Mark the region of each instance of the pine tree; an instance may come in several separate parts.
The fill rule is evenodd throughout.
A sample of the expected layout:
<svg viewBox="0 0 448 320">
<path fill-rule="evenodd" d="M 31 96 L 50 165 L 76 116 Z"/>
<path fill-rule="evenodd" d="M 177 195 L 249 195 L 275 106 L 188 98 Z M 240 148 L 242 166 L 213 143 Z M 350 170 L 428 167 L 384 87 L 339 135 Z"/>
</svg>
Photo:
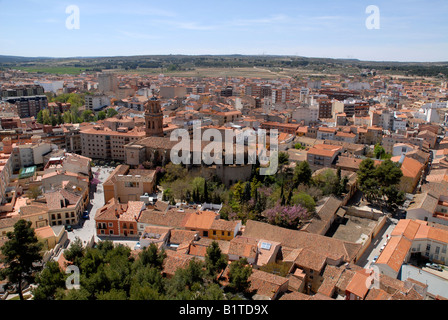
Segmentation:
<svg viewBox="0 0 448 320">
<path fill-rule="evenodd" d="M 209 198 L 208 191 L 207 182 L 205 178 L 204 181 L 204 193 L 203 200 L 205 203 L 209 202 Z"/>
<path fill-rule="evenodd" d="M 7 232 L 7 238 L 9 239 L 0 249 L 4 257 L 0 262 L 4 262 L 5 266 L 0 272 L 0 279 L 8 278 L 7 287 L 15 286 L 19 295 L 20 300 L 24 300 L 22 290 L 23 282 L 33 283 L 34 279 L 34 274 L 42 268 L 36 263 L 41 261 L 42 258 L 40 252 L 42 245 L 38 240 L 31 226 L 32 222 L 21 219 L 14 226 L 14 232 Z"/>
</svg>

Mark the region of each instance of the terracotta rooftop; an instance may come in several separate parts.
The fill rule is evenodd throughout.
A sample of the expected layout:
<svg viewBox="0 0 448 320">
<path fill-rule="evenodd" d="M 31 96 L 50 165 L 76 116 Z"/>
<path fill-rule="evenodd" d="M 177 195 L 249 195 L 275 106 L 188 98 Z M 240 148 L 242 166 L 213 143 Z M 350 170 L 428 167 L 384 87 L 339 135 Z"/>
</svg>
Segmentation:
<svg viewBox="0 0 448 320">
<path fill-rule="evenodd" d="M 307 248 L 314 251 L 319 254 L 335 260 L 341 259 L 348 262 L 352 261 L 360 249 L 361 245 L 315 234 L 278 227 L 266 223 L 250 220 L 248 220 L 243 232 L 243 236 L 258 239 L 264 239 L 274 241 L 281 243 L 282 247 L 286 247 L 292 249 Z"/>
<path fill-rule="evenodd" d="M 204 230 L 209 230 L 217 217 L 216 213 L 212 211 L 196 211 L 195 213 L 191 214 L 190 214 L 185 223 L 184 227 L 186 228 Z"/>
<path fill-rule="evenodd" d="M 411 247 L 412 243 L 411 241 L 407 239 L 403 236 L 395 236 L 391 237 L 386 246 L 379 256 L 379 257 L 376 263 L 379 264 L 383 264 L 387 265 L 395 271 L 398 272 L 400 269 Z"/>
</svg>

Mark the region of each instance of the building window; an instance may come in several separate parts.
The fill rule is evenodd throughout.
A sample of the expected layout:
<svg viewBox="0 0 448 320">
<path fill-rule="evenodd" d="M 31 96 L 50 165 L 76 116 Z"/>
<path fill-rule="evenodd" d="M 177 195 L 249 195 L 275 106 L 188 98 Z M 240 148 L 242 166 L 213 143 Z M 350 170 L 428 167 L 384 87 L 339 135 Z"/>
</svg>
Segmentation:
<svg viewBox="0 0 448 320">
<path fill-rule="evenodd" d="M 216 230 L 213 230 L 213 235 L 216 235 Z"/>
<path fill-rule="evenodd" d="M 113 223 L 108 223 L 109 228 L 110 227 L 113 227 Z"/>
<path fill-rule="evenodd" d="M 113 230 L 109 230 L 109 234 L 112 235 L 114 234 L 114 231 Z"/>
</svg>

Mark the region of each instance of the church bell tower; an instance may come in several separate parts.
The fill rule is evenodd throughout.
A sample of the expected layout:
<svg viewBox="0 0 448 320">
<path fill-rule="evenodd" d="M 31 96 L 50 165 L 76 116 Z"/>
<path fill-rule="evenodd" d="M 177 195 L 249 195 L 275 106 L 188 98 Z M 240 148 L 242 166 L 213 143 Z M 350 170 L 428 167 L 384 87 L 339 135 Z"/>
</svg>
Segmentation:
<svg viewBox="0 0 448 320">
<path fill-rule="evenodd" d="M 145 116 L 146 137 L 154 136 L 163 137 L 163 114 L 160 105 L 160 101 L 154 96 L 146 102 L 144 106 L 145 112 L 144 116 Z"/>
</svg>

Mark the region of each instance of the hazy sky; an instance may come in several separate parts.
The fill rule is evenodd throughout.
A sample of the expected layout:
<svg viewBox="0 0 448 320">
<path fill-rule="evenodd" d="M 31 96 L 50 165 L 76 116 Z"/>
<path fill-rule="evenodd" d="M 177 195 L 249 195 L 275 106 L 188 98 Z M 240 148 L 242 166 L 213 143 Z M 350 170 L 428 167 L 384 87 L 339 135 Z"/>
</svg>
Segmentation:
<svg viewBox="0 0 448 320">
<path fill-rule="evenodd" d="M 164 54 L 243 54 L 296 55 L 312 57 L 355 58 L 363 60 L 424 61 L 448 61 L 448 0 L 353 0 L 349 1 L 327 0 L 243 0 L 209 1 L 184 0 L 148 1 L 132 0 L 109 1 L 59 0 L 50 1 L 32 0 L 0 0 L 0 54 L 6 55 L 59 57 Z M 365 13 L 368 5 L 375 5 L 379 10 L 379 29 L 368 29 L 365 22 L 372 13 Z M 73 24 L 71 12 L 66 13 L 66 8 L 71 5 L 79 7 L 79 29 L 69 29 L 66 25 L 67 20 Z"/>
</svg>

